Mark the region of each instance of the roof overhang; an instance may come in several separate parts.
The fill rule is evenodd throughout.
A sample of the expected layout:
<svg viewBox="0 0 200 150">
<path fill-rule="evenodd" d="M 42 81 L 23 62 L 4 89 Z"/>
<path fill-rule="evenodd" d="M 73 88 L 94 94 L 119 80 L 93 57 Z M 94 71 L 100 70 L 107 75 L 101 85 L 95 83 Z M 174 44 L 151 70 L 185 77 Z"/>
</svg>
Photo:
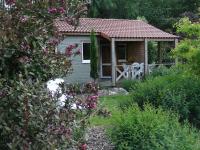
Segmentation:
<svg viewBox="0 0 200 150">
<path fill-rule="evenodd" d="M 64 35 L 74 35 L 79 36 L 86 35 L 90 35 L 92 30 L 96 31 L 96 35 L 100 36 L 108 40 L 110 40 L 114 37 L 116 41 L 141 41 L 145 39 L 151 41 L 174 41 L 174 40 L 179 38 L 179 37 L 161 30 L 145 22 L 138 20 L 117 19 L 111 19 L 91 18 L 80 18 L 79 20 L 79 24 L 80 25 L 75 28 L 71 25 L 64 21 L 58 19 L 54 21 L 54 25 L 56 30 L 60 33 Z"/>
<path fill-rule="evenodd" d="M 130 38 L 123 37 L 110 37 L 107 35 L 101 32 L 96 32 L 96 35 L 106 39 L 110 41 L 111 41 L 112 38 L 114 38 L 116 42 L 117 41 L 144 41 L 146 39 L 148 41 L 175 41 L 175 40 L 180 38 L 177 36 L 175 36 L 172 38 L 159 37 L 157 38 L 146 37 L 140 38 L 134 38 L 128 37 Z M 90 36 L 91 34 L 91 32 L 59 32 L 63 35 L 76 36 Z"/>
<path fill-rule="evenodd" d="M 149 41 L 158 41 L 156 42 L 163 41 L 176 41 L 174 40 L 178 39 L 178 37 L 174 38 L 145 38 Z"/>
</svg>

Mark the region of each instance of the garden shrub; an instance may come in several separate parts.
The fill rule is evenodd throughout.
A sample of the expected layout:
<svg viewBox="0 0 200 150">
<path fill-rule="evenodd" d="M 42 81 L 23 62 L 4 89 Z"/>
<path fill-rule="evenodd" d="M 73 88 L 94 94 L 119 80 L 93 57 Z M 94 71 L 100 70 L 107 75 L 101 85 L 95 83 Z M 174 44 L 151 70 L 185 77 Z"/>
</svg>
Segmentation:
<svg viewBox="0 0 200 150">
<path fill-rule="evenodd" d="M 117 149 L 122 150 L 151 150 L 149 149 L 156 150 L 166 149 L 175 150 L 196 150 L 200 149 L 199 140 L 200 140 L 199 133 L 196 129 L 192 128 L 186 123 L 183 125 L 180 124 L 177 116 L 171 113 L 163 111 L 161 108 L 155 109 L 149 105 L 145 105 L 143 111 L 136 105 L 129 108 L 126 112 L 121 114 L 121 116 L 115 119 L 113 128 L 108 132 Z"/>
<path fill-rule="evenodd" d="M 169 110 L 169 109 L 179 113 L 181 122 L 183 120 L 188 120 L 195 125 L 195 126 L 200 127 L 200 100 L 199 102 L 200 96 L 200 80 L 196 77 L 193 75 L 187 75 L 183 73 L 181 74 L 173 73 L 172 71 L 171 75 L 161 76 L 156 77 L 148 79 L 143 82 L 136 85 L 134 90 L 132 93 L 133 100 L 132 103 L 137 102 L 142 109 L 145 103 L 150 103 L 154 106 L 157 107 L 162 106 L 164 109 Z M 123 104 L 127 106 L 130 105 L 125 102 Z"/>
<path fill-rule="evenodd" d="M 124 80 L 123 80 L 121 84 L 122 88 L 127 89 L 125 90 L 130 91 L 134 86 L 136 84 L 141 81 L 137 80 L 130 80 L 126 79 Z"/>
<path fill-rule="evenodd" d="M 178 67 L 176 66 L 172 66 L 169 68 L 165 67 L 167 66 L 161 65 L 155 68 L 153 68 L 152 72 L 146 77 L 147 79 L 152 78 L 159 76 L 164 76 L 172 74 L 179 74 L 183 72 L 183 67 L 179 65 Z"/>
<path fill-rule="evenodd" d="M 148 77 L 148 78 L 151 77 L 162 76 L 167 75 L 169 71 L 167 70 L 170 70 L 166 67 L 162 65 L 160 66 L 159 66 L 155 68 L 153 68 L 151 73 Z"/>
</svg>

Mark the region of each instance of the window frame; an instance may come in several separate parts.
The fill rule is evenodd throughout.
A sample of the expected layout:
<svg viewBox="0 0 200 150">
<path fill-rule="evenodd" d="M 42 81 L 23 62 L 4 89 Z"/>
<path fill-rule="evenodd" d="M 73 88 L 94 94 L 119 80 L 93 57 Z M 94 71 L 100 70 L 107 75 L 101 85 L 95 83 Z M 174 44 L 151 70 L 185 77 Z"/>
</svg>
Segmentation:
<svg viewBox="0 0 200 150">
<path fill-rule="evenodd" d="M 123 63 L 123 62 L 127 62 L 127 44 L 125 43 L 119 43 L 121 44 L 117 44 L 118 54 L 119 55 L 119 46 L 124 46 L 125 50 L 125 59 L 119 59 L 119 56 L 118 57 L 118 62 Z"/>
<path fill-rule="evenodd" d="M 84 60 L 84 55 L 83 57 L 84 53 L 83 52 L 84 48 L 83 50 L 84 46 L 82 45 L 87 44 L 91 44 L 91 42 L 89 41 L 85 41 L 81 43 L 82 47 L 81 49 L 82 53 L 81 51 L 82 57 L 82 63 L 85 64 L 89 64 L 90 63 L 90 59 L 86 60 Z"/>
</svg>

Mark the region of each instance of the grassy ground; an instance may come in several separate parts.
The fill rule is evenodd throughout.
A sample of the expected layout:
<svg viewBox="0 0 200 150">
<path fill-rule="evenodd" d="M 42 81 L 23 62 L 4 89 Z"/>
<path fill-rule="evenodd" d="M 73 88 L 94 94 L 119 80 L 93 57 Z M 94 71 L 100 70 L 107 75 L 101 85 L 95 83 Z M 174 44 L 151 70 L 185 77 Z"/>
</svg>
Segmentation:
<svg viewBox="0 0 200 150">
<path fill-rule="evenodd" d="M 99 107 L 103 107 L 101 108 L 106 109 L 111 112 L 111 116 L 109 117 L 97 116 L 97 115 L 90 118 L 91 126 L 104 126 L 111 125 L 113 121 L 114 118 L 119 116 L 120 114 L 119 107 L 118 107 L 121 102 L 126 101 L 132 98 L 131 97 L 130 95 L 117 95 L 115 96 L 109 96 L 101 97 L 99 101 L 100 101 L 99 103 Z"/>
</svg>

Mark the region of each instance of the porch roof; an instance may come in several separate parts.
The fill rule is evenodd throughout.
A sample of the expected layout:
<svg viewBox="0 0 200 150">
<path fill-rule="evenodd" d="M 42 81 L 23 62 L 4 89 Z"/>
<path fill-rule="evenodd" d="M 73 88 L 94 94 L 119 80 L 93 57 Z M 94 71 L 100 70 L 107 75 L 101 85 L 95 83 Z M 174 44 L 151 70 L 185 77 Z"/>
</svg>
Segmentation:
<svg viewBox="0 0 200 150">
<path fill-rule="evenodd" d="M 92 29 L 98 34 L 104 37 L 111 38 L 131 38 L 142 39 L 146 38 L 155 39 L 175 39 L 179 37 L 174 35 L 163 31 L 143 21 L 137 20 L 117 19 L 110 19 L 90 18 L 80 18 L 79 22 L 79 26 L 76 29 L 65 21 L 58 20 L 55 20 L 54 24 L 59 33 L 64 33 L 70 35 L 85 35 L 90 34 L 90 33 Z"/>
</svg>

